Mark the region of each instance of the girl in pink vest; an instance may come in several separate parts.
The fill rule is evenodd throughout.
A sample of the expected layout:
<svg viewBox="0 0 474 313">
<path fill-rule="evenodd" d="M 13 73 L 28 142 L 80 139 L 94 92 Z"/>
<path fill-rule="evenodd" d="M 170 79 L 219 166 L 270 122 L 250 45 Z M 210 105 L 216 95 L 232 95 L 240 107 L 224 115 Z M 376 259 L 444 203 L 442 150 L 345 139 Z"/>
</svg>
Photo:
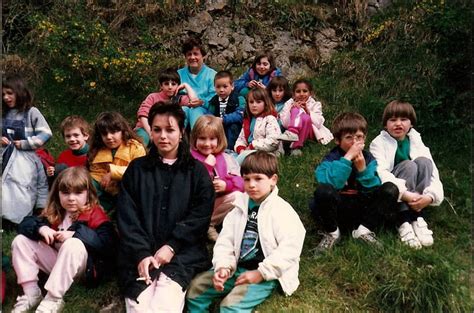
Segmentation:
<svg viewBox="0 0 474 313">
<path fill-rule="evenodd" d="M 227 142 L 221 119 L 217 117 L 209 115 L 203 115 L 197 121 L 191 132 L 191 153 L 193 157 L 203 163 L 212 179 L 216 195 L 213 212 L 208 232 L 209 240 L 216 241 L 218 234 L 216 230 L 216 226 L 221 224 L 225 216 L 233 207 L 232 203 L 235 198 L 235 193 L 239 191 L 243 192 L 243 180 L 240 174 L 240 167 L 236 161 L 231 155 L 224 153 L 224 151 L 227 146 Z"/>
</svg>

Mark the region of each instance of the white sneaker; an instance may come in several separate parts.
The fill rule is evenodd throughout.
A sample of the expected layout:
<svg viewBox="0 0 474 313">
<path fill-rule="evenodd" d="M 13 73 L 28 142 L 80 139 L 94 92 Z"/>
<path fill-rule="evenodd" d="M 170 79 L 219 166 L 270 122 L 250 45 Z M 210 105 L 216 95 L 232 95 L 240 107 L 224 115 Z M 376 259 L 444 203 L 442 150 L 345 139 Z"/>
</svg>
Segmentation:
<svg viewBox="0 0 474 313">
<path fill-rule="evenodd" d="M 294 142 L 298 141 L 299 140 L 299 136 L 296 134 L 292 132 L 287 130 L 277 138 L 280 140 Z"/>
<path fill-rule="evenodd" d="M 402 242 L 411 247 L 417 249 L 421 249 L 422 245 L 416 235 L 411 224 L 407 222 L 404 222 L 398 229 L 400 237 Z"/>
<path fill-rule="evenodd" d="M 20 313 L 27 312 L 38 305 L 41 301 L 43 298 L 41 294 L 41 293 L 36 296 L 30 296 L 30 297 L 26 295 L 18 296 L 16 300 L 16 302 L 11 312 L 14 313 Z"/>
<path fill-rule="evenodd" d="M 423 246 L 429 246 L 433 245 L 434 241 L 433 236 L 432 237 L 433 232 L 429 229 L 428 230 L 428 226 L 426 222 L 422 217 L 418 217 L 417 220 L 411 223 L 412 226 L 415 234 L 420 242 Z"/>
<path fill-rule="evenodd" d="M 62 298 L 57 299 L 46 297 L 48 298 L 43 299 L 36 310 L 35 313 L 56 313 L 61 312 L 65 304 Z"/>
<path fill-rule="evenodd" d="M 382 247 L 382 245 L 377 239 L 374 232 L 371 231 L 367 228 L 361 224 L 357 229 L 352 231 L 352 237 L 356 239 L 360 239 L 370 244 L 380 248 Z"/>
</svg>

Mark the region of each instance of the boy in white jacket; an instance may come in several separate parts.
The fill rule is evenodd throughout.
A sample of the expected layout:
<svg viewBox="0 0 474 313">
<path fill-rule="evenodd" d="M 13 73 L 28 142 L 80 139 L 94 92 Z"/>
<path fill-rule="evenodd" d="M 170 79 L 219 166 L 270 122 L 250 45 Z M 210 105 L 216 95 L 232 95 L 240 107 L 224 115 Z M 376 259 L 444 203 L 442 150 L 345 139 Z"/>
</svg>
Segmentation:
<svg viewBox="0 0 474 313">
<path fill-rule="evenodd" d="M 210 305 L 214 299 L 224 297 L 220 304 L 220 312 L 251 312 L 253 308 L 265 300 L 279 284 L 286 295 L 291 295 L 297 288 L 299 284 L 298 274 L 299 268 L 299 260 L 305 236 L 305 229 L 299 217 L 290 204 L 278 196 L 278 189 L 276 185 L 278 178 L 278 160 L 273 154 L 262 151 L 256 151 L 248 156 L 241 165 L 241 173 L 244 180 L 245 193 L 241 193 L 234 202 L 235 207 L 226 217 L 223 224 L 223 228 L 214 246 L 213 267 L 210 271 L 199 274 L 192 282 L 187 293 L 187 304 L 189 312 L 208 312 Z"/>
<path fill-rule="evenodd" d="M 411 104 L 398 101 L 392 101 L 385 107 L 383 115 L 383 124 L 385 128 L 372 142 L 370 146 L 370 151 L 376 159 L 378 164 L 377 171 L 382 182 L 392 182 L 398 187 L 400 204 L 398 225 L 401 241 L 413 248 L 419 249 L 423 246 L 431 246 L 433 242 L 433 232 L 429 229 L 422 213 L 427 206 L 439 206 L 444 197 L 443 186 L 440 180 L 438 170 L 434 162 L 429 149 L 424 144 L 419 133 L 412 127 L 416 122 L 416 114 Z"/>
</svg>

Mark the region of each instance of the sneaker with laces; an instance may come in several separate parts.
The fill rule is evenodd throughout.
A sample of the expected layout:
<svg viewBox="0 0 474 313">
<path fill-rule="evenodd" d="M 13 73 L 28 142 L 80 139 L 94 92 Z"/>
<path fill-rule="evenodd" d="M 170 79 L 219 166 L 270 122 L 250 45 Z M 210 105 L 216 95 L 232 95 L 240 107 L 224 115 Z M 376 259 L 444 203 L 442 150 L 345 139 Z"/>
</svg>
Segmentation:
<svg viewBox="0 0 474 313">
<path fill-rule="evenodd" d="M 214 225 L 210 225 L 208 229 L 207 234 L 209 240 L 215 242 L 217 239 L 219 234 L 216 229 Z"/>
<path fill-rule="evenodd" d="M 299 149 L 295 148 L 297 149 L 292 149 L 290 153 L 290 156 L 295 156 L 297 157 L 302 155 L 303 154 L 301 150 L 302 149 Z"/>
<path fill-rule="evenodd" d="M 299 140 L 299 136 L 296 134 L 290 131 L 287 130 L 277 138 L 280 140 L 285 141 L 295 142 Z"/>
<path fill-rule="evenodd" d="M 19 296 L 17 297 L 16 302 L 11 312 L 14 313 L 20 313 L 27 312 L 38 305 L 41 301 L 43 298 L 41 294 L 41 293 L 36 296 L 29 296 L 25 295 Z"/>
<path fill-rule="evenodd" d="M 411 224 L 407 222 L 404 222 L 398 229 L 400 237 L 402 242 L 411 247 L 417 249 L 421 249 L 422 245 L 416 235 Z"/>
<path fill-rule="evenodd" d="M 42 300 L 35 312 L 36 313 L 56 313 L 61 312 L 65 304 L 62 298 L 57 299 L 48 297 L 46 297 L 46 298 Z"/>
<path fill-rule="evenodd" d="M 418 239 L 423 246 L 429 246 L 433 245 L 434 241 L 433 236 L 432 237 L 433 233 L 429 228 L 428 230 L 428 225 L 424 219 L 422 218 L 424 217 L 418 217 L 417 220 L 411 223 L 412 226 L 415 234 Z"/>
<path fill-rule="evenodd" d="M 352 231 L 352 237 L 356 239 L 360 239 L 367 243 L 379 248 L 381 248 L 382 244 L 377 239 L 375 233 L 371 231 L 367 228 L 361 224 L 357 229 Z"/>
<path fill-rule="evenodd" d="M 336 243 L 340 241 L 340 235 L 336 237 L 328 233 L 319 233 L 323 235 L 323 237 L 317 247 L 313 249 L 314 255 L 314 257 L 317 257 L 322 254 L 331 249 Z"/>
</svg>

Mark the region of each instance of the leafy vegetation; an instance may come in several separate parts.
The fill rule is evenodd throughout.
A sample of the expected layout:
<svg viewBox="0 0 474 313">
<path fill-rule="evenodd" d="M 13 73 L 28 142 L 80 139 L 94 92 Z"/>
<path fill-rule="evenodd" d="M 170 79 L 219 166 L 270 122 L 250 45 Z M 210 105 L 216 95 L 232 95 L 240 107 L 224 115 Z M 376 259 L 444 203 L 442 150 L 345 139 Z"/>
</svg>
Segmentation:
<svg viewBox="0 0 474 313">
<path fill-rule="evenodd" d="M 444 186 L 446 199 L 440 207 L 427 209 L 427 220 L 434 232 L 435 246 L 416 251 L 401 244 L 394 228 L 383 229 L 377 234 L 385 246 L 381 251 L 372 249 L 345 234 L 341 243 L 330 253 L 314 260 L 310 251 L 318 243 L 317 226 L 310 219 L 307 203 L 315 187 L 312 171 L 329 148 L 313 143 L 304 148 L 302 158 L 282 157 L 279 186 L 281 193 L 298 211 L 307 229 L 307 236 L 301 261 L 300 277 L 301 286 L 292 297 L 285 297 L 278 293 L 258 308 L 259 312 L 340 312 L 466 312 L 472 310 L 474 295 L 470 290 L 471 276 L 472 165 L 468 165 L 471 139 L 470 101 L 472 94 L 470 87 L 470 52 L 467 48 L 471 34 L 469 1 L 444 0 L 394 1 L 392 8 L 369 19 L 364 12 L 366 1 L 340 1 L 312 5 L 309 1 L 283 1 L 265 2 L 257 8 L 249 1 L 243 2 L 231 1 L 230 14 L 243 18 L 252 11 L 251 19 L 274 19 L 277 27 L 285 27 L 303 39 L 323 25 L 333 26 L 347 43 L 347 48 L 335 54 L 331 61 L 317 68 L 317 74 L 313 79 L 317 98 L 322 98 L 327 125 L 341 110 L 359 111 L 368 119 L 370 127 L 367 143 L 379 132 L 382 111 L 386 103 L 393 99 L 407 100 L 415 106 L 418 116 L 418 128 L 437 163 Z M 10 1 L 4 10 L 4 26 L 2 67 L 6 72 L 15 71 L 25 72 L 35 87 L 37 104 L 55 131 L 65 115 L 80 114 L 92 122 L 99 111 L 118 110 L 133 122 L 138 105 L 147 94 L 156 88 L 156 71 L 164 67 L 182 64 L 177 39 L 161 30 L 164 26 L 169 27 L 199 10 L 202 5 L 187 1 L 176 2 L 173 10 L 168 9 L 173 1 L 166 1 L 161 6 L 152 1 L 123 1 L 120 8 L 109 1 Z M 73 287 L 66 297 L 66 312 L 96 312 L 109 305 L 113 313 L 124 309 L 114 281 L 91 291 L 79 285 Z M 18 292 L 14 272 L 7 273 L 8 288 L 5 309 L 11 308 Z M 57 134 L 47 146 L 56 154 L 65 147 Z M 7 231 L 3 236 L 3 253 L 10 255 L 9 244 L 15 234 Z"/>
</svg>

